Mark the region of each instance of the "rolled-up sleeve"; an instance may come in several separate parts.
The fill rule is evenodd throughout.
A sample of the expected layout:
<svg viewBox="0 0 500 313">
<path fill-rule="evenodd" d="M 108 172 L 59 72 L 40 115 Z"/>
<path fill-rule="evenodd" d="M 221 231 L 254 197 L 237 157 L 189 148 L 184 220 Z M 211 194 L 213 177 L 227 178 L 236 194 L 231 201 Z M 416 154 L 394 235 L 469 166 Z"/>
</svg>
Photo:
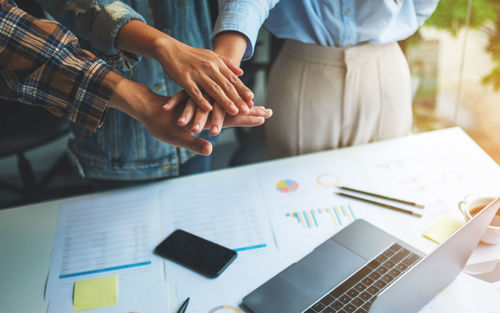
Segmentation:
<svg viewBox="0 0 500 313">
<path fill-rule="evenodd" d="M 247 37 L 248 42 L 246 50 L 243 57 L 243 61 L 249 59 L 253 54 L 258 33 L 260 28 L 269 15 L 269 12 L 280 0 L 238 0 L 234 1 L 230 0 L 219 0 L 219 14 L 214 27 L 213 38 L 218 34 L 225 31 L 236 31 L 241 33 Z"/>
<path fill-rule="evenodd" d="M 92 53 L 79 48 L 78 41 L 74 35 L 61 25 L 53 21 L 36 19 L 10 3 L 0 0 L 0 97 L 7 100 L 41 106 L 57 116 L 63 117 L 80 124 L 89 129 L 94 130 L 102 123 L 113 88 L 123 79 L 120 75 L 112 72 L 112 68 L 103 61 L 96 58 Z"/>
<path fill-rule="evenodd" d="M 138 20 L 145 22 L 144 18 L 129 6 L 121 1 L 113 0 L 37 0 L 56 20 L 62 23 L 78 36 L 85 39 L 90 42 L 92 48 L 105 55 L 116 55 L 120 53 L 120 50 L 116 48 L 115 43 L 116 37 L 121 27 L 131 20 Z"/>
</svg>

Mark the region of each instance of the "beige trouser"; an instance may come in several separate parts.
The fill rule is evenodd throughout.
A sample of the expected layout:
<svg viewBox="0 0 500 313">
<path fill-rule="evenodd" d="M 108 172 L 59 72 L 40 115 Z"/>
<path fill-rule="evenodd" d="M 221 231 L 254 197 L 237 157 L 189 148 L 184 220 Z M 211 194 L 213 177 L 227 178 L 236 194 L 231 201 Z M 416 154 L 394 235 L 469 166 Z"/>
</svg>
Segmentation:
<svg viewBox="0 0 500 313">
<path fill-rule="evenodd" d="M 284 47 L 271 70 L 268 86 L 267 106 L 274 110 L 273 117 L 266 121 L 265 125 L 267 146 L 270 157 L 275 158 L 359 144 L 410 134 L 412 121 L 410 75 L 407 62 L 397 43 L 378 45 L 367 44 L 348 48 L 337 48 L 306 44 L 291 40 L 287 40 Z"/>
</svg>

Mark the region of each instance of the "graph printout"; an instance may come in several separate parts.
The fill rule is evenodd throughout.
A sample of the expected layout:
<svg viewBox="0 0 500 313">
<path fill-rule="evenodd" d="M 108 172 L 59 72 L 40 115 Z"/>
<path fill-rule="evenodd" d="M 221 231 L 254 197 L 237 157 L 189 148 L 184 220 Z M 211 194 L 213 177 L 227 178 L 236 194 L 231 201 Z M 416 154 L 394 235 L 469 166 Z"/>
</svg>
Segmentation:
<svg viewBox="0 0 500 313">
<path fill-rule="evenodd" d="M 340 227 L 355 220 L 356 218 L 353 208 L 349 205 L 337 205 L 335 206 L 330 206 L 314 209 L 297 211 L 289 213 L 285 213 L 285 217 L 289 218 L 288 221 L 293 220 L 296 226 L 305 230 L 307 229 L 316 228 L 324 226 L 329 227 Z"/>
<path fill-rule="evenodd" d="M 237 251 L 250 251 L 267 247 L 273 242 L 271 228 L 267 217 L 256 177 L 254 173 L 245 173 L 235 174 L 230 173 L 215 180 L 208 180 L 203 176 L 187 178 L 183 181 L 177 180 L 175 184 L 168 185 L 161 190 L 162 214 L 165 218 L 166 227 L 169 233 L 177 229 L 182 229 L 206 239 Z"/>
<path fill-rule="evenodd" d="M 141 189 L 143 190 L 122 192 L 85 199 L 62 203 L 61 205 L 46 296 L 50 298 L 51 293 L 60 287 L 71 286 L 74 281 L 99 276 L 108 275 L 119 272 L 122 279 L 127 280 L 127 276 L 135 281 L 134 274 L 147 280 L 147 277 L 161 277 L 161 261 L 152 252 L 160 237 L 160 229 L 157 191 L 153 189 Z"/>
</svg>

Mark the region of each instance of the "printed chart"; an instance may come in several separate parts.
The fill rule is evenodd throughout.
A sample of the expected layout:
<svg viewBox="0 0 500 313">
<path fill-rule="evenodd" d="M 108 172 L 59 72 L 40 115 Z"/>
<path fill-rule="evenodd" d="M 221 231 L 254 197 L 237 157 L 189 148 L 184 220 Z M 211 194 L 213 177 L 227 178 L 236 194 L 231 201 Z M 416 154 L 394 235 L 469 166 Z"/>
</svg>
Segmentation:
<svg viewBox="0 0 500 313">
<path fill-rule="evenodd" d="M 322 208 L 292 212 L 284 214 L 286 217 L 294 221 L 294 223 L 304 229 L 319 228 L 317 227 L 325 226 L 329 227 L 334 226 L 336 227 L 343 226 L 355 220 L 356 216 L 351 206 L 349 205 L 342 205 L 338 206 L 334 206 Z"/>
<path fill-rule="evenodd" d="M 276 189 L 281 192 L 284 193 L 290 193 L 295 191 L 299 188 L 299 184 L 295 181 L 290 179 L 286 179 L 279 181 L 276 185 Z"/>
</svg>

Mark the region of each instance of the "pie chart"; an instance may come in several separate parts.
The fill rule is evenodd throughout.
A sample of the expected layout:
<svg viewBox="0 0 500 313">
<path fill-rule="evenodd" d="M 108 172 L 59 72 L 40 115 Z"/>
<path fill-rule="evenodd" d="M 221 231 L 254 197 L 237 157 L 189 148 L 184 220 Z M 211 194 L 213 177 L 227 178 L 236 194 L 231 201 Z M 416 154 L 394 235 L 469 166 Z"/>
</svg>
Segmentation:
<svg viewBox="0 0 500 313">
<path fill-rule="evenodd" d="M 285 179 L 280 181 L 276 184 L 276 189 L 281 192 L 284 193 L 290 193 L 298 189 L 299 185 L 296 181 L 289 179 Z"/>
</svg>

